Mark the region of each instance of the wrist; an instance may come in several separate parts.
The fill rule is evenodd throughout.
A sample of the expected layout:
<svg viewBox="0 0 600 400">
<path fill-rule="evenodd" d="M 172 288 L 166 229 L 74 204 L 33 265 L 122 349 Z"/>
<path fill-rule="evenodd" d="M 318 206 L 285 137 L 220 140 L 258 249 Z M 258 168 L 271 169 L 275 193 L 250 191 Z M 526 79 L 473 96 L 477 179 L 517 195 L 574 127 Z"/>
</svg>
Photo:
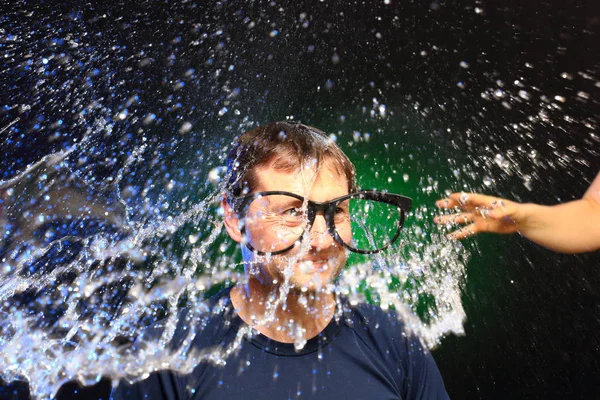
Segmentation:
<svg viewBox="0 0 600 400">
<path fill-rule="evenodd" d="M 525 236 L 527 236 L 534 231 L 546 228 L 547 223 L 551 220 L 553 211 L 552 210 L 552 206 L 541 205 L 533 203 L 523 203 L 518 206 L 513 219 L 517 227 L 518 232 Z"/>
</svg>

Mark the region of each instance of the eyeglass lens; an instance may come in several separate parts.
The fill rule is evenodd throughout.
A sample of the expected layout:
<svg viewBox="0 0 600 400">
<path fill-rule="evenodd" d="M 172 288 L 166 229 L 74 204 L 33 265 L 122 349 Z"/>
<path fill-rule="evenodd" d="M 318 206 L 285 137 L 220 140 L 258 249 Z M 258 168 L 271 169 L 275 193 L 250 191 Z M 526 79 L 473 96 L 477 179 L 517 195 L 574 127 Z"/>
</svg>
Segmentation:
<svg viewBox="0 0 600 400">
<path fill-rule="evenodd" d="M 300 239 L 308 226 L 308 215 L 306 207 L 302 200 L 287 195 L 275 194 L 256 198 L 248 206 L 244 220 L 246 239 L 255 250 L 267 253 L 281 251 L 290 247 Z M 396 206 L 373 200 L 357 197 L 353 197 L 338 204 L 333 215 L 334 228 L 342 241 L 351 248 L 362 251 L 372 251 L 381 249 L 388 246 L 397 233 L 401 217 L 401 210 Z"/>
</svg>

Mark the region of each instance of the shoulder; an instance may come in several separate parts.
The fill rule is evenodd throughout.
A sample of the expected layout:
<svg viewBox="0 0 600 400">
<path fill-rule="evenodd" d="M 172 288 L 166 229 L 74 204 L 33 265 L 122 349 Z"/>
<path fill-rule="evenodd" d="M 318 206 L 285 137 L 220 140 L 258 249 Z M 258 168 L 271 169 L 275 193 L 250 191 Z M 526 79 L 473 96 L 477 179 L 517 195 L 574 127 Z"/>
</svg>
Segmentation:
<svg viewBox="0 0 600 400">
<path fill-rule="evenodd" d="M 371 321 L 376 321 L 383 324 L 388 328 L 388 325 L 394 326 L 398 325 L 399 328 L 404 328 L 404 323 L 399 318 L 397 313 L 393 310 L 384 310 L 380 307 L 376 305 L 365 303 L 358 303 L 358 304 L 348 306 L 354 316 L 362 321 L 368 323 Z"/>
<path fill-rule="evenodd" d="M 207 300 L 187 309 L 183 309 L 180 314 L 177 326 L 177 331 L 180 335 L 185 331 L 191 331 L 195 334 L 194 347 L 201 347 L 218 345 L 222 341 L 225 334 L 232 329 L 237 329 L 237 323 L 239 320 L 236 315 L 229 296 L 230 288 L 226 288 L 221 291 Z"/>
<path fill-rule="evenodd" d="M 197 302 L 179 310 L 176 314 L 163 319 L 147 327 L 136 340 L 136 346 L 140 346 L 146 343 L 155 343 L 162 337 L 170 337 L 169 346 L 172 349 L 178 348 L 190 335 L 194 335 L 193 343 L 195 347 L 211 346 L 217 344 L 224 331 L 232 327 L 232 322 L 235 318 L 229 295 L 229 288 L 227 288 L 206 300 Z"/>
<path fill-rule="evenodd" d="M 408 353 L 413 347 L 421 345 L 419 338 L 408 329 L 404 320 L 393 310 L 384 310 L 376 305 L 361 303 L 354 305 L 347 304 L 344 313 L 345 318 L 344 322 L 347 327 L 351 329 L 361 342 L 371 350 L 376 356 L 397 362 L 405 361 L 408 357 Z"/>
<path fill-rule="evenodd" d="M 414 319 L 407 320 L 401 316 L 409 311 L 401 312 L 391 309 L 383 309 L 376 305 L 363 303 L 349 306 L 344 313 L 346 315 L 345 324 L 353 330 L 363 343 L 367 346 L 377 355 L 394 362 L 402 364 L 406 367 L 408 363 L 419 362 L 423 359 L 431 357 L 427 346 L 425 346 L 411 323 L 415 323 Z"/>
<path fill-rule="evenodd" d="M 155 371 L 150 373 L 143 379 L 132 383 L 124 379 L 119 384 L 112 392 L 111 399 L 143 399 L 166 398 L 180 398 L 188 393 L 190 382 L 201 378 L 207 362 L 200 360 L 194 360 L 193 373 L 183 373 L 175 372 L 186 367 L 187 359 L 179 358 L 179 355 L 192 355 L 196 357 L 220 346 L 228 332 L 234 327 L 235 316 L 231 304 L 227 288 L 211 298 L 182 309 L 177 313 L 146 328 L 131 350 L 132 354 L 149 355 L 156 351 L 160 357 L 165 355 L 165 346 L 169 349 L 169 368 Z"/>
<path fill-rule="evenodd" d="M 346 322 L 353 330 L 363 343 L 370 348 L 374 356 L 386 363 L 388 369 L 397 373 L 404 397 L 410 399 L 417 398 L 448 399 L 441 376 L 433 358 L 416 333 L 412 331 L 400 314 L 394 310 L 384 310 L 377 306 L 366 304 L 359 304 L 351 307 L 346 313 L 349 317 Z"/>
<path fill-rule="evenodd" d="M 384 310 L 376 305 L 364 303 L 348 306 L 346 314 L 351 321 L 347 321 L 356 332 L 365 331 L 381 339 L 397 340 L 401 338 L 405 339 L 411 335 L 407 328 L 405 323 L 399 316 L 397 312 L 393 310 Z"/>
</svg>

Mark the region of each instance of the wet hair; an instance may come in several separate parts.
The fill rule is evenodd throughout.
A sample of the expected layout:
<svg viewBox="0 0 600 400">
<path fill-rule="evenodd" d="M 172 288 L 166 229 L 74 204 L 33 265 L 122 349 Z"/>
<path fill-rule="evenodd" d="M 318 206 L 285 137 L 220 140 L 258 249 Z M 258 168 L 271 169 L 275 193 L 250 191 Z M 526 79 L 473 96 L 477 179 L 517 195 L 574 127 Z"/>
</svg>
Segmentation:
<svg viewBox="0 0 600 400">
<path fill-rule="evenodd" d="M 337 173 L 346 177 L 350 193 L 357 190 L 356 184 L 355 167 L 349 159 L 337 145 L 334 140 L 323 132 L 315 128 L 295 122 L 274 122 L 256 128 L 241 135 L 235 142 L 227 157 L 226 191 L 235 197 L 243 194 L 252 192 L 258 184 L 255 172 L 256 168 L 271 166 L 278 171 L 293 172 L 308 165 L 318 168 L 325 164 L 332 167 Z"/>
</svg>

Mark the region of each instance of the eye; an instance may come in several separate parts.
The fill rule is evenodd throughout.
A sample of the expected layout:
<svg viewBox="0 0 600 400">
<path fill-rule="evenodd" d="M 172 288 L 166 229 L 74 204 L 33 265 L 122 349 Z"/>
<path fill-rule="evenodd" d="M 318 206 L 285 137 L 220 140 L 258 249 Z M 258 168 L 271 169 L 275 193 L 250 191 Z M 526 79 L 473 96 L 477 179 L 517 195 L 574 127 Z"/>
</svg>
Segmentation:
<svg viewBox="0 0 600 400">
<path fill-rule="evenodd" d="M 348 212 L 347 208 L 343 207 L 336 207 L 334 215 L 334 217 L 337 222 L 341 221 L 345 221 L 348 217 Z"/>
<path fill-rule="evenodd" d="M 298 208 L 291 208 L 284 210 L 282 213 L 282 215 L 292 217 L 299 217 L 303 215 L 303 210 Z"/>
<path fill-rule="evenodd" d="M 335 211 L 335 215 L 339 215 L 348 214 L 349 212 L 349 205 L 348 201 L 346 201 L 339 203 L 336 207 Z"/>
</svg>

